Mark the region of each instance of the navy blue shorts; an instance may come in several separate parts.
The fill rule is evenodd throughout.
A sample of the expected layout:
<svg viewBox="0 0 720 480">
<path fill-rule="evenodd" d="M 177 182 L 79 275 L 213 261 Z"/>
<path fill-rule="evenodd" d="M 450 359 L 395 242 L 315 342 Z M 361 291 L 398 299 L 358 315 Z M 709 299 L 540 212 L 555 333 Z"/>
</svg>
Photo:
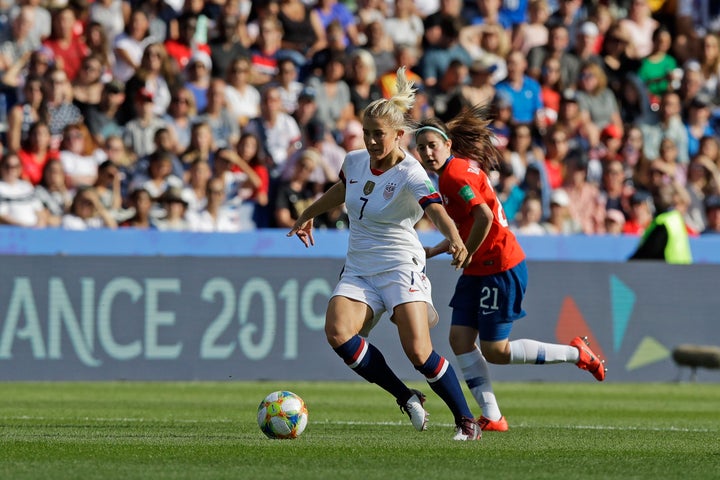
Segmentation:
<svg viewBox="0 0 720 480">
<path fill-rule="evenodd" d="M 526 290 L 528 279 L 526 262 L 523 261 L 516 266 L 509 270 L 492 275 L 480 276 L 462 275 L 458 280 L 454 294 L 449 306 L 453 308 L 452 319 L 452 325 L 465 326 L 477 329 L 481 340 L 490 341 L 498 341 L 508 338 L 514 321 L 525 316 L 526 312 L 522 309 L 522 303 Z"/>
</svg>

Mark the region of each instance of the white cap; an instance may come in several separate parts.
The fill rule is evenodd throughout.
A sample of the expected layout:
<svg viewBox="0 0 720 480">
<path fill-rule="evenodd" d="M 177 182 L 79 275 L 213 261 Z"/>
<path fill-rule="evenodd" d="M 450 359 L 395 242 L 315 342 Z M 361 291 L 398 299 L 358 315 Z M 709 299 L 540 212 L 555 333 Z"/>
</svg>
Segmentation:
<svg viewBox="0 0 720 480">
<path fill-rule="evenodd" d="M 596 37 L 599 35 L 599 31 L 598 27 L 594 22 L 586 21 L 581 25 L 580 32 L 583 35 L 587 36 Z"/>
<path fill-rule="evenodd" d="M 552 204 L 554 203 L 560 206 L 568 206 L 570 202 L 569 196 L 565 190 L 561 189 L 557 189 L 552 192 L 550 199 L 550 203 Z"/>
</svg>

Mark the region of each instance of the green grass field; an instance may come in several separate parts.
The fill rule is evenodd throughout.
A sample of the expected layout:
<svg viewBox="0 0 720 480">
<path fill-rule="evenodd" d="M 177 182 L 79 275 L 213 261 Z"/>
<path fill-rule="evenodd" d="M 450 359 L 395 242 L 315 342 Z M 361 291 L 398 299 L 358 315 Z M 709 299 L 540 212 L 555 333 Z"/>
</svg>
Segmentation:
<svg viewBox="0 0 720 480">
<path fill-rule="evenodd" d="M 301 479 L 517 479 L 720 479 L 720 384 L 594 384 L 497 383 L 496 392 L 512 429 L 508 433 L 486 432 L 480 442 L 452 442 L 452 418 L 442 402 L 424 383 L 412 384 L 428 393 L 429 431 L 416 433 L 390 396 L 371 384 L 353 382 L 114 383 L 3 383 L 0 398 L 0 480 L 41 479 Z M 311 418 L 305 433 L 297 440 L 267 440 L 256 426 L 256 408 L 265 394 L 277 389 L 289 389 L 305 398 Z"/>
</svg>

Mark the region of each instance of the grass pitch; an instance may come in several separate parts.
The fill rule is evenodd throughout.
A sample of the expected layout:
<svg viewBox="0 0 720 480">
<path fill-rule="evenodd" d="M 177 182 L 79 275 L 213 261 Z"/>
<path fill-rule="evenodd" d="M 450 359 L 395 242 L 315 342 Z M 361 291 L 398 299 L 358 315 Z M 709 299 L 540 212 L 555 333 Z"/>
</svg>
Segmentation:
<svg viewBox="0 0 720 480">
<path fill-rule="evenodd" d="M 596 384 L 496 383 L 496 393 L 510 424 L 510 432 L 486 432 L 480 442 L 452 442 L 452 418 L 443 403 L 424 383 L 413 383 L 427 394 L 430 425 L 428 432 L 416 432 L 388 394 L 364 382 L 288 382 L 168 383 L 2 383 L 0 399 L 0 479 L 124 479 L 236 479 L 247 480 L 277 478 L 302 479 L 530 479 L 720 479 L 720 384 Z M 309 408 L 309 426 L 298 440 L 268 440 L 256 425 L 256 407 L 268 392 L 281 389 L 291 390 L 303 397 Z M 479 414 L 473 400 L 470 407 Z"/>
</svg>

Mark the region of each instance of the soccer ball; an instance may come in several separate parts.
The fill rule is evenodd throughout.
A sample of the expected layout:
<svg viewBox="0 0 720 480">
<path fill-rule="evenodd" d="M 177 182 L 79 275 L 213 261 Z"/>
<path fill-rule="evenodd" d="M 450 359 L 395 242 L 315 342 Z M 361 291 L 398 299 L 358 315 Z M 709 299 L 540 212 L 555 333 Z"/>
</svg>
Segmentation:
<svg viewBox="0 0 720 480">
<path fill-rule="evenodd" d="M 301 435 L 307 425 L 308 419 L 308 411 L 304 401 L 297 395 L 288 391 L 276 391 L 268 395 L 259 405 L 257 417 L 259 427 L 266 436 L 272 439 L 294 439 Z"/>
</svg>

